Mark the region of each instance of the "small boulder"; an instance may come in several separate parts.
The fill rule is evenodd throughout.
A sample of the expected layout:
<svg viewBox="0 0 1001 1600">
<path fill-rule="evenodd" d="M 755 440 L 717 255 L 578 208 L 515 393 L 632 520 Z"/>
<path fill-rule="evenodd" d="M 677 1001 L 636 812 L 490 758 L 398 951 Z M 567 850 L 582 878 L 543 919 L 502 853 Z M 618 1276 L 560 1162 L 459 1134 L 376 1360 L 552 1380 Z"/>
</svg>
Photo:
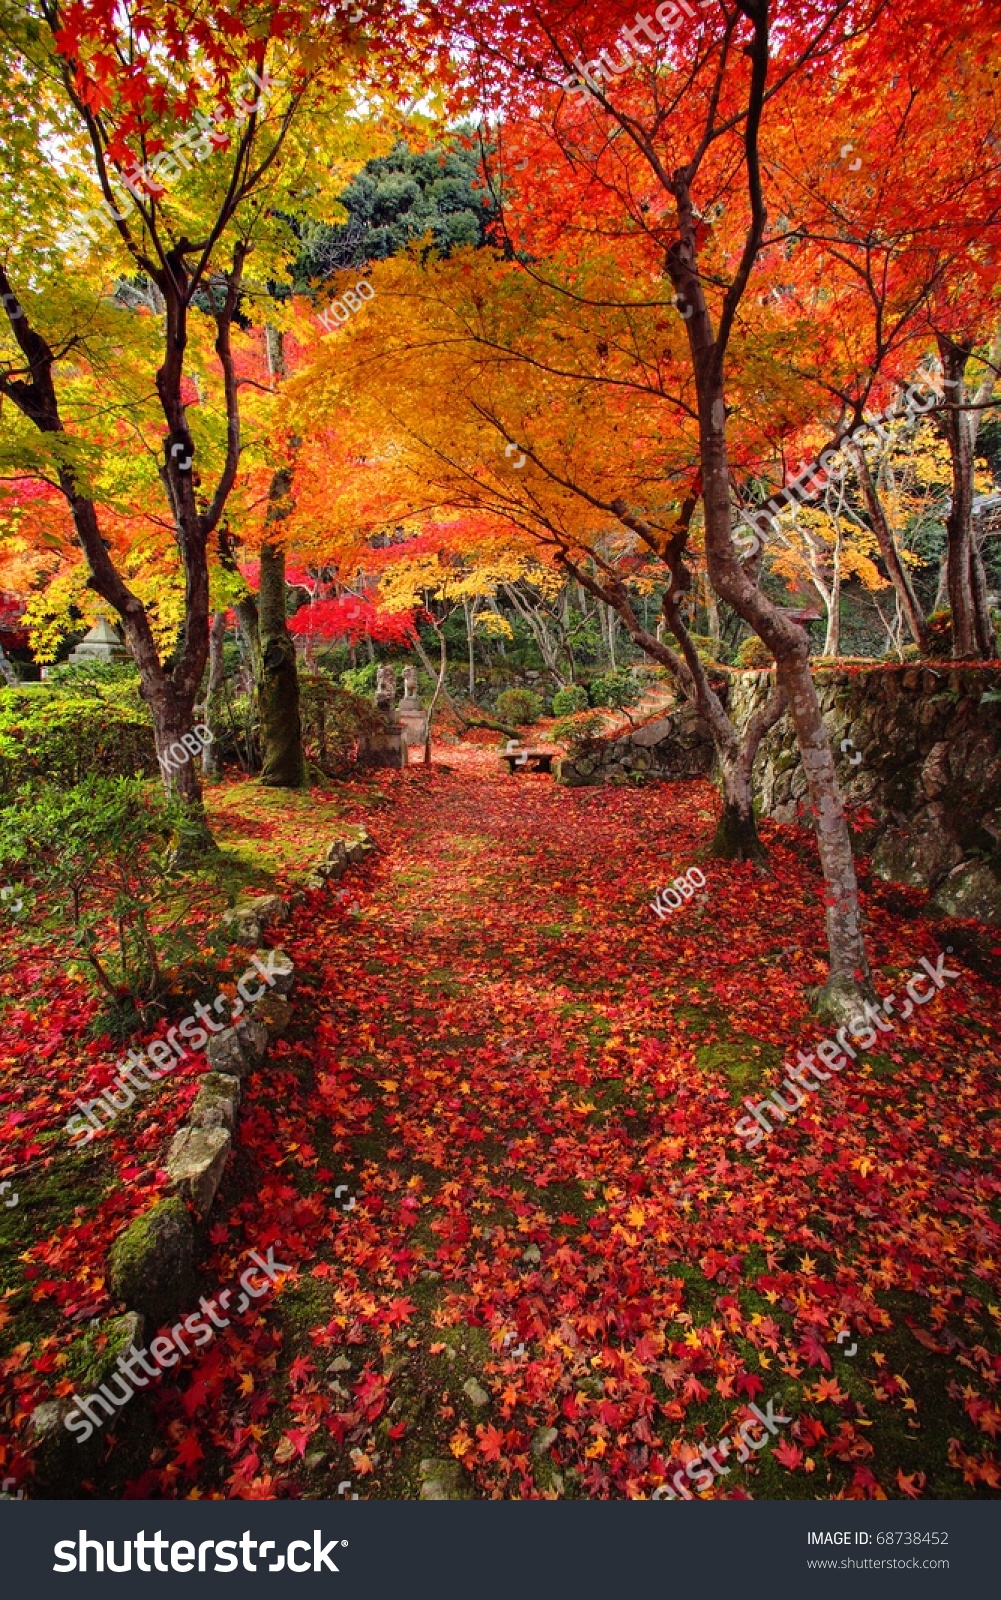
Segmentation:
<svg viewBox="0 0 1001 1600">
<path fill-rule="evenodd" d="M 466 1500 L 471 1498 L 466 1478 L 460 1463 L 456 1460 L 438 1459 L 427 1459 L 420 1462 L 421 1489 L 420 1500 Z"/>
<path fill-rule="evenodd" d="M 531 1443 L 531 1452 L 539 1458 L 547 1453 L 558 1438 L 557 1428 L 552 1427 L 538 1429 L 533 1436 Z"/>
<path fill-rule="evenodd" d="M 463 1391 L 473 1406 L 479 1409 L 489 1405 L 490 1396 L 482 1387 L 475 1378 L 469 1378 L 463 1385 Z"/>
<path fill-rule="evenodd" d="M 270 987 L 279 994 L 286 995 L 291 992 L 294 984 L 295 972 L 294 964 L 287 952 L 280 948 L 271 950 L 263 948 L 253 952 L 262 965 L 267 969 L 270 980 Z"/>
<path fill-rule="evenodd" d="M 232 908 L 224 914 L 222 921 L 223 928 L 234 942 L 252 946 L 259 944 L 262 930 L 276 923 L 286 921 L 290 912 L 286 902 L 276 895 L 267 895 L 243 902 Z"/>
<path fill-rule="evenodd" d="M 539 1265 L 541 1262 L 541 1253 L 537 1244 L 531 1243 L 522 1254 L 522 1261 L 531 1265 Z"/>
<path fill-rule="evenodd" d="M 649 748 L 670 737 L 672 731 L 673 721 L 672 717 L 665 716 L 637 727 L 631 735 L 630 741 L 633 746 L 639 748 Z"/>
<path fill-rule="evenodd" d="M 240 1079 L 250 1072 L 255 1064 L 236 1027 L 231 1027 L 210 1038 L 205 1052 L 212 1072 Z"/>
<path fill-rule="evenodd" d="M 291 1021 L 292 1009 L 287 999 L 280 994 L 271 992 L 254 1004 L 252 1013 L 254 1021 L 264 1024 L 270 1036 L 281 1037 L 286 1031 Z"/>
<path fill-rule="evenodd" d="M 209 1213 L 221 1180 L 231 1146 L 231 1134 L 223 1127 L 204 1128 L 185 1126 L 176 1135 L 167 1157 L 167 1169 L 170 1185 L 191 1202 L 200 1218 L 205 1218 Z"/>
<path fill-rule="evenodd" d="M 234 1029 L 245 1057 L 254 1068 L 260 1066 L 266 1057 L 268 1042 L 268 1031 L 263 1021 L 251 1014 L 241 1018 L 236 1024 Z"/>
<path fill-rule="evenodd" d="M 969 918 L 988 925 L 1001 925 L 1001 877 L 986 861 L 976 860 L 963 863 L 956 868 L 939 888 L 931 902 L 931 908 L 949 917 Z"/>
<path fill-rule="evenodd" d="M 80 1499 L 82 1482 L 95 1474 L 107 1450 L 107 1441 L 103 1429 L 95 1427 L 88 1439 L 80 1439 L 79 1418 L 71 1431 L 65 1421 L 78 1407 L 78 1398 L 88 1399 L 104 1383 L 112 1382 L 114 1397 L 121 1397 L 122 1378 L 116 1362 L 133 1348 L 143 1346 L 144 1318 L 132 1312 L 89 1327 L 68 1351 L 75 1393 L 40 1404 L 32 1412 L 28 1431 L 32 1446 L 33 1484 L 45 1499 Z M 115 1419 L 116 1433 L 142 1424 L 142 1399 L 134 1395 Z"/>
<path fill-rule="evenodd" d="M 236 1077 L 210 1071 L 202 1077 L 198 1093 L 188 1118 L 190 1126 L 205 1128 L 223 1127 L 233 1132 L 240 1101 L 240 1080 Z"/>
<path fill-rule="evenodd" d="M 193 1289 L 194 1230 L 189 1213 L 181 1198 L 172 1197 L 161 1201 L 134 1219 L 115 1240 L 110 1251 L 108 1266 L 108 1284 L 113 1297 L 144 1317 L 154 1328 L 169 1320 L 191 1296 Z"/>
</svg>

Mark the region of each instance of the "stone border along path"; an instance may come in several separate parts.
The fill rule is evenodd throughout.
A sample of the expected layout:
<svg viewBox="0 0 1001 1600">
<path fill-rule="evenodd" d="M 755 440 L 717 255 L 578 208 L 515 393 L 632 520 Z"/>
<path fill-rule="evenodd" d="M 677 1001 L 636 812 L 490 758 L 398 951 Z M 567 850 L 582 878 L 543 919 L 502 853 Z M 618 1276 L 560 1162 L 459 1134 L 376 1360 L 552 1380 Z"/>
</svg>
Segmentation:
<svg viewBox="0 0 1001 1600">
<path fill-rule="evenodd" d="M 187 1119 L 174 1135 L 166 1161 L 170 1193 L 135 1216 L 115 1239 L 108 1256 L 108 1285 L 113 1298 L 125 1304 L 127 1313 L 109 1318 L 100 1331 L 108 1340 L 88 1375 L 96 1389 L 116 1371 L 116 1358 L 142 1343 L 146 1326 L 161 1327 L 172 1318 L 194 1289 L 195 1232 L 191 1209 L 203 1225 L 211 1211 L 232 1147 L 244 1078 L 265 1063 L 269 1041 L 283 1036 L 291 1022 L 292 1008 L 288 998 L 294 983 L 294 963 L 281 948 L 258 948 L 253 953 L 270 963 L 272 987 L 248 1008 L 240 1020 L 209 1039 L 204 1052 L 209 1063 Z M 74 1404 L 69 1398 L 44 1402 L 31 1413 L 30 1431 L 35 1443 L 35 1480 L 40 1488 L 61 1497 L 77 1497 L 81 1477 L 96 1465 L 95 1453 L 69 1436 L 63 1420 Z M 264 929 L 287 919 L 291 905 L 275 894 L 244 902 L 225 914 L 221 925 L 236 944 L 257 945 Z M 334 840 L 325 860 L 313 868 L 306 885 L 314 889 L 341 878 L 348 866 L 364 861 L 378 847 L 363 827 L 354 841 Z"/>
</svg>

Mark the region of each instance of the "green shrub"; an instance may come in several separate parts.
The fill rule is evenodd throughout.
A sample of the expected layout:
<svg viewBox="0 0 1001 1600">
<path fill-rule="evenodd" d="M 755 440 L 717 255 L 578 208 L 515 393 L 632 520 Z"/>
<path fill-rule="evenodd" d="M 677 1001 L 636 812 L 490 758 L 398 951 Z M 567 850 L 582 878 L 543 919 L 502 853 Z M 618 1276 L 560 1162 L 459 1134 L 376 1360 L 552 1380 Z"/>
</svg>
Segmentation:
<svg viewBox="0 0 1001 1600">
<path fill-rule="evenodd" d="M 374 693 L 379 666 L 378 662 L 370 662 L 361 667 L 348 669 L 341 672 L 339 681 L 341 687 L 350 693 L 357 696 Z"/>
<path fill-rule="evenodd" d="M 616 709 L 624 709 L 637 703 L 641 697 L 642 691 L 631 671 L 621 671 L 593 679 L 589 686 L 589 693 L 592 706 Z"/>
<path fill-rule="evenodd" d="M 504 721 L 518 726 L 529 725 L 537 721 L 542 711 L 542 702 L 539 696 L 531 691 L 523 689 L 509 689 L 504 691 L 497 697 L 496 710 L 499 717 Z"/>
<path fill-rule="evenodd" d="M 930 614 L 927 619 L 927 624 L 929 640 L 927 653 L 930 658 L 939 659 L 951 659 L 953 650 L 951 608 L 945 607 Z"/>
<path fill-rule="evenodd" d="M 711 636 L 691 633 L 690 637 L 701 662 L 707 666 L 718 662 L 724 659 L 723 649 L 713 640 Z"/>
<path fill-rule="evenodd" d="M 566 745 L 571 753 L 588 748 L 601 737 L 606 721 L 599 711 L 589 710 L 566 717 L 555 723 L 549 731 L 547 738 L 554 742 Z"/>
<path fill-rule="evenodd" d="M 558 691 L 553 697 L 552 708 L 554 716 L 563 717 L 588 709 L 589 703 L 588 689 L 580 685 L 572 685 Z"/>
<path fill-rule="evenodd" d="M 359 744 L 366 734 L 384 731 L 383 720 L 372 701 L 337 685 L 326 674 L 301 672 L 299 678 L 304 750 L 306 759 L 328 776 L 343 776 L 357 760 Z M 348 674 L 341 674 L 341 682 Z"/>
<path fill-rule="evenodd" d="M 752 634 L 742 641 L 736 653 L 734 664 L 741 670 L 768 668 L 774 666 L 774 658 L 770 650 L 756 634 Z"/>
<path fill-rule="evenodd" d="M 145 706 L 140 703 L 132 683 L 105 694 L 46 686 L 0 694 L 0 803 L 9 801 L 18 787 L 33 779 L 45 779 L 69 790 L 88 773 L 110 778 L 158 774 L 151 719 Z"/>
<path fill-rule="evenodd" d="M 169 886 L 171 856 L 185 821 L 179 807 L 165 802 L 141 780 L 90 774 L 68 791 L 49 783 L 22 787 L 14 803 L 0 811 L 0 872 L 22 871 L 52 896 L 77 959 L 89 966 L 100 988 L 118 1009 L 131 1006 L 141 1009 L 164 991 L 163 962 L 165 949 L 195 948 L 189 937 L 172 933 L 167 912 L 176 892 Z"/>
</svg>

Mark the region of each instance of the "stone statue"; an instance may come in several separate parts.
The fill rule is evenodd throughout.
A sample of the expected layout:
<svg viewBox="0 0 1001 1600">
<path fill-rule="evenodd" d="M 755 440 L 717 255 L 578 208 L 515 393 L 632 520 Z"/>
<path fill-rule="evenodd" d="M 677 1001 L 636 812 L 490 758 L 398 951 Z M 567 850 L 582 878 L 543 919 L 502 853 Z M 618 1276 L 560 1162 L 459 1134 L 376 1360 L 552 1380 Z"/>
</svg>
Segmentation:
<svg viewBox="0 0 1001 1600">
<path fill-rule="evenodd" d="M 404 696 L 397 710 L 397 718 L 404 728 L 407 745 L 423 745 L 426 731 L 426 719 L 418 697 L 416 668 L 408 666 L 403 669 Z"/>
<path fill-rule="evenodd" d="M 377 709 L 389 719 L 393 718 L 396 686 L 395 679 L 395 669 L 390 665 L 382 665 L 378 668 L 376 685 L 375 702 Z"/>
<path fill-rule="evenodd" d="M 403 668 L 403 699 L 400 704 L 400 711 L 420 711 L 420 705 L 418 697 L 416 669 L 410 666 Z"/>
</svg>

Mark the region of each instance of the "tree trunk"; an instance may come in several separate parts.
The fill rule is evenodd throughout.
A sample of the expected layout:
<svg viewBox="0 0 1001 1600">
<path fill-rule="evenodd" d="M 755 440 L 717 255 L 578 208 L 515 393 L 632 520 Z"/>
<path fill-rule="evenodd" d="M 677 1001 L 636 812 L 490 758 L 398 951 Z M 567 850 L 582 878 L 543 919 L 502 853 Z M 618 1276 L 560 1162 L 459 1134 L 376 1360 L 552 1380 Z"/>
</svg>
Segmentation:
<svg viewBox="0 0 1001 1600">
<path fill-rule="evenodd" d="M 913 640 L 923 655 L 928 653 L 929 637 L 926 622 L 915 594 L 907 571 L 902 562 L 873 477 L 861 446 L 845 446 L 845 453 L 853 466 L 863 493 L 870 519 L 888 575 L 895 589 L 902 613 L 905 618 Z"/>
<path fill-rule="evenodd" d="M 833 558 L 832 584 L 827 604 L 827 626 L 824 650 L 825 657 L 836 658 L 840 655 L 840 610 L 842 579 L 841 566 L 841 530 L 839 521 L 836 530 Z"/>
<path fill-rule="evenodd" d="M 430 621 L 439 637 L 440 657 L 438 680 L 427 712 L 424 751 L 424 762 L 426 766 L 431 763 L 432 719 L 435 706 L 444 686 L 447 667 L 447 651 L 444 630 L 444 618 L 441 627 L 431 616 Z"/>
<path fill-rule="evenodd" d="M 475 603 L 471 612 L 470 601 L 466 598 L 463 602 L 463 607 L 466 625 L 468 653 L 468 690 L 470 699 L 475 701 L 475 661 L 473 632 L 475 619 Z"/>
<path fill-rule="evenodd" d="M 748 623 L 771 650 L 777 663 L 777 683 L 786 691 L 816 823 L 819 852 L 827 890 L 827 933 L 830 956 L 830 977 L 820 998 L 822 1008 L 837 1015 L 856 1014 L 862 993 L 871 986 L 860 921 L 854 861 L 832 755 L 809 666 L 809 644 L 804 630 L 792 621 L 752 582 L 735 550 L 731 534 L 730 474 L 726 444 L 725 354 L 730 333 L 764 235 L 766 216 L 761 189 L 757 138 L 769 67 L 768 10 L 763 6 L 753 13 L 754 42 L 749 48 L 751 75 L 745 140 L 751 217 L 739 267 L 724 296 L 717 329 L 713 328 L 698 267 L 696 220 L 686 168 L 676 169 L 669 183 L 678 214 L 678 237 L 668 250 L 665 263 L 675 291 L 693 311 L 686 324 L 698 402 L 701 479 L 708 570 L 715 591 Z"/>
<path fill-rule="evenodd" d="M 226 612 L 221 610 L 213 615 L 209 637 L 209 674 L 205 697 L 203 721 L 212 735 L 210 742 L 204 747 L 202 755 L 202 777 L 216 779 L 221 775 L 220 736 L 222 729 L 221 712 L 222 708 L 221 695 L 224 677 L 223 650 L 226 628 Z"/>
<path fill-rule="evenodd" d="M 718 603 L 714 592 L 707 580 L 705 587 L 709 634 L 713 645 L 714 659 L 718 660 L 721 646 L 721 638 Z"/>
<path fill-rule="evenodd" d="M 619 616 L 633 642 L 655 661 L 668 667 L 686 698 L 703 717 L 712 735 L 721 777 L 724 805 L 720 823 L 706 853 L 712 858 L 762 863 L 768 858 L 756 830 L 751 788 L 753 764 L 761 739 L 786 708 L 784 692 L 776 688 L 763 709 L 751 717 L 743 733 L 739 735 L 711 684 L 679 614 L 681 598 L 691 578 L 682 564 L 682 550 L 694 498 L 686 503 L 677 535 L 665 557 L 671 563 L 672 583 L 662 599 L 664 618 L 681 644 L 682 658 L 640 624 L 621 581 L 607 573 L 604 583 L 577 567 L 565 551 L 560 554 L 562 565 L 599 601 L 599 607 Z M 612 503 L 623 524 L 655 546 L 649 527 L 620 501 Z"/>
<path fill-rule="evenodd" d="M 286 621 L 285 552 L 283 547 L 262 543 L 260 555 L 259 621 L 261 670 L 259 697 L 263 766 L 260 781 L 264 786 L 302 788 L 305 779 L 296 652 Z M 291 470 L 282 468 L 273 479 L 271 493 L 272 503 L 286 499 L 291 483 Z"/>
<path fill-rule="evenodd" d="M 952 504 L 946 519 L 947 539 L 947 578 L 951 616 L 953 660 L 970 659 L 980 655 L 975 594 L 972 512 L 975 435 L 967 413 L 961 409 L 964 398 L 963 376 L 969 359 L 970 348 L 940 335 L 938 341 L 948 399 L 941 415 L 943 431 L 949 448 L 952 480 Z"/>
</svg>

